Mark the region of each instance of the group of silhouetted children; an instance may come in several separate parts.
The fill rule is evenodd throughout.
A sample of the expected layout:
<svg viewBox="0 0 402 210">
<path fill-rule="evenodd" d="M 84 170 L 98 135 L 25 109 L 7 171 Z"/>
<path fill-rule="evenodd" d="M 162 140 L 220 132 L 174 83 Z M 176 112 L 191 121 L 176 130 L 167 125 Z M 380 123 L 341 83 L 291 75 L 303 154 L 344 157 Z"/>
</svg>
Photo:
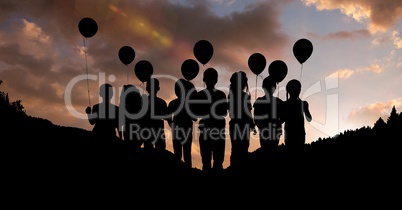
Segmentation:
<svg viewBox="0 0 402 210">
<path fill-rule="evenodd" d="M 218 81 L 218 72 L 213 68 L 207 68 L 203 74 L 204 89 L 197 91 L 195 87 L 190 81 L 183 79 L 178 79 L 174 85 L 176 98 L 168 103 L 156 95 L 160 89 L 159 80 L 151 77 L 146 83 L 146 90 L 148 94 L 141 94 L 138 88 L 133 85 L 125 85 L 121 91 L 119 107 L 110 102 L 113 96 L 113 87 L 109 84 L 100 85 L 100 96 L 104 98 L 102 102 L 86 109 L 90 124 L 94 125 L 93 132 L 97 141 L 106 144 L 117 142 L 124 142 L 133 153 L 143 147 L 144 150 L 166 150 L 165 127 L 163 123 L 167 122 L 172 132 L 173 152 L 178 159 L 183 161 L 187 167 L 192 168 L 192 160 L 193 124 L 198 121 L 200 154 L 201 154 L 203 171 L 222 171 L 223 167 L 226 140 L 226 118 L 229 114 L 229 134 L 231 145 L 230 167 L 241 168 L 247 161 L 250 138 L 250 133 L 258 131 L 261 149 L 268 152 L 273 150 L 279 145 L 280 137 L 284 133 L 284 142 L 289 151 L 297 151 L 305 145 L 305 134 L 304 120 L 311 121 L 312 117 L 308 107 L 308 102 L 300 99 L 301 83 L 294 79 L 289 81 L 286 86 L 286 102 L 274 96 L 277 84 L 269 75 L 264 79 L 262 85 L 265 94 L 258 98 L 252 104 L 248 86 L 248 79 L 246 73 L 242 71 L 234 72 L 230 78 L 229 95 L 215 87 Z M 281 130 L 284 123 L 284 132 Z"/>
</svg>

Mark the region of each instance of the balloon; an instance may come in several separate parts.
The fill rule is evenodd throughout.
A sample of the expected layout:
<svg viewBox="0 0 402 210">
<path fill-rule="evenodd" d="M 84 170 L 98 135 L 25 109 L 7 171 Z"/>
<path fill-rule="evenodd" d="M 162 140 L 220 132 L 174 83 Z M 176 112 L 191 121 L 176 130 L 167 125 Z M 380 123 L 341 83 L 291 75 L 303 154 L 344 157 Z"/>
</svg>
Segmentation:
<svg viewBox="0 0 402 210">
<path fill-rule="evenodd" d="M 92 37 L 93 36 L 97 33 L 98 27 L 96 21 L 91 18 L 87 17 L 85 17 L 79 21 L 78 28 L 80 33 L 86 38 Z"/>
<path fill-rule="evenodd" d="M 199 71 L 199 67 L 198 62 L 192 59 L 188 59 L 184 61 L 181 66 L 181 72 L 184 78 L 189 81 L 193 79 L 198 75 Z"/>
<path fill-rule="evenodd" d="M 213 52 L 213 47 L 211 43 L 209 41 L 205 40 L 200 40 L 194 45 L 193 52 L 197 60 L 204 65 L 212 58 Z"/>
<path fill-rule="evenodd" d="M 286 77 L 288 70 L 286 63 L 280 60 L 274 60 L 269 66 L 268 71 L 270 76 L 278 83 L 280 82 Z"/>
<path fill-rule="evenodd" d="M 135 52 L 133 48 L 129 46 L 125 46 L 121 47 L 118 53 L 118 56 L 121 62 L 126 65 L 130 64 L 134 59 L 135 57 Z"/>
<path fill-rule="evenodd" d="M 309 40 L 302 38 L 295 42 L 295 43 L 293 47 L 293 53 L 296 58 L 299 62 L 301 64 L 303 64 L 311 55 L 313 51 L 313 46 L 311 42 Z"/>
<path fill-rule="evenodd" d="M 152 76 L 153 72 L 153 68 L 152 64 L 148 61 L 144 60 L 140 60 L 142 61 L 137 62 L 136 66 L 135 64 L 134 72 L 136 76 L 141 82 L 145 82 Z"/>
<path fill-rule="evenodd" d="M 263 71 L 266 66 L 266 60 L 264 56 L 262 54 L 258 53 L 255 53 L 251 55 L 248 60 L 248 65 L 250 69 L 254 74 L 258 75 Z"/>
</svg>

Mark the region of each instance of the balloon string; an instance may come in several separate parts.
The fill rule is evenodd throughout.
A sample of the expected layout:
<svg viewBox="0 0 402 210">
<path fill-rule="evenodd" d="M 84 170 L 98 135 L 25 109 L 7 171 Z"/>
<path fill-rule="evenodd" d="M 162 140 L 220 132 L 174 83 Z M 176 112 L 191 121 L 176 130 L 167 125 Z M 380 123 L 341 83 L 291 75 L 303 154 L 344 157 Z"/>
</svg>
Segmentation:
<svg viewBox="0 0 402 210">
<path fill-rule="evenodd" d="M 205 68 L 206 68 L 204 63 L 203 66 L 203 75 L 205 72 Z M 206 86 L 205 82 L 203 82 L 204 86 L 205 89 L 206 87 Z"/>
<path fill-rule="evenodd" d="M 257 88 L 258 86 L 257 85 L 258 75 L 256 75 L 256 82 L 255 95 L 255 101 L 257 98 Z"/>
<path fill-rule="evenodd" d="M 278 99 L 279 97 L 279 92 L 280 92 L 278 87 L 279 85 L 279 83 L 276 83 L 277 95 Z"/>
<path fill-rule="evenodd" d="M 301 64 L 300 78 L 300 80 L 301 80 L 303 68 L 303 64 Z"/>
<path fill-rule="evenodd" d="M 84 46 L 84 52 L 85 56 L 86 70 L 87 77 L 86 81 L 87 79 L 87 84 L 88 98 L 89 106 L 91 106 L 90 95 L 89 85 L 88 70 L 87 58 L 86 47 L 85 37 L 83 38 Z"/>
<path fill-rule="evenodd" d="M 129 84 L 129 71 L 127 69 L 127 84 Z"/>
</svg>

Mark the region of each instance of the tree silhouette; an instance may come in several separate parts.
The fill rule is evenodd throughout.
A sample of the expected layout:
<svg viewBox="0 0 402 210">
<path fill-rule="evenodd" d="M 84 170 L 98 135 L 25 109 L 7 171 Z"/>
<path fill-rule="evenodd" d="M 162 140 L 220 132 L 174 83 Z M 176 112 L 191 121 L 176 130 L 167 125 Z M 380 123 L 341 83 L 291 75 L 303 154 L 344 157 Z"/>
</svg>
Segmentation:
<svg viewBox="0 0 402 210">
<path fill-rule="evenodd" d="M 399 115 L 399 124 L 402 125 L 402 111 Z"/>
<path fill-rule="evenodd" d="M 395 106 L 395 104 L 392 108 L 390 115 L 387 119 L 387 124 L 391 126 L 395 126 L 398 122 L 398 116 Z"/>
<path fill-rule="evenodd" d="M 23 113 L 25 114 L 24 106 L 22 105 L 21 100 L 18 100 L 11 103 L 11 109 L 15 111 L 17 113 Z"/>
<path fill-rule="evenodd" d="M 16 114 L 20 114 L 25 115 L 25 112 L 24 107 L 21 100 L 17 100 L 12 102 L 10 102 L 8 93 L 6 93 L 2 91 L 0 91 L 0 113 L 5 115 L 9 117 Z M 2 80 L 0 80 L 0 85 L 2 84 Z"/>
<path fill-rule="evenodd" d="M 380 117 L 375 123 L 373 129 L 383 129 L 386 125 L 385 121 Z"/>
</svg>

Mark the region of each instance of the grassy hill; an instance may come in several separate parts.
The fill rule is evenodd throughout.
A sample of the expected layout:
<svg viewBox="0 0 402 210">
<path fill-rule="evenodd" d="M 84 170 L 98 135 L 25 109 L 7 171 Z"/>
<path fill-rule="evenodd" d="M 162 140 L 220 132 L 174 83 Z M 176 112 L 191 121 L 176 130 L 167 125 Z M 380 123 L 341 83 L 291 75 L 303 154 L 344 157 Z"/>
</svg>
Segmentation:
<svg viewBox="0 0 402 210">
<path fill-rule="evenodd" d="M 277 177 L 290 175 L 314 177 L 319 175 L 356 176 L 371 174 L 397 174 L 398 167 L 401 163 L 402 113 L 397 113 L 394 106 L 388 119 L 384 120 L 379 118 L 373 127 L 366 126 L 355 130 L 350 130 L 333 137 L 318 140 L 310 144 L 306 144 L 302 154 L 296 157 L 291 157 L 285 146 L 280 146 L 274 150 L 269 152 L 258 149 L 250 153 L 250 158 L 243 168 L 235 170 L 229 166 L 221 174 L 206 174 L 195 168 L 187 169 L 182 161 L 178 161 L 170 151 L 148 151 L 141 150 L 135 153 L 122 143 L 107 145 L 99 145 L 92 137 L 91 132 L 83 129 L 56 125 L 48 120 L 26 115 L 21 101 L 10 102 L 6 93 L 0 91 L 0 116 L 2 144 L 7 156 L 6 166 L 10 169 L 30 173 L 37 172 L 75 174 L 90 174 L 108 171 L 129 175 L 142 176 L 207 176 L 211 175 L 230 176 L 252 176 Z"/>
</svg>

